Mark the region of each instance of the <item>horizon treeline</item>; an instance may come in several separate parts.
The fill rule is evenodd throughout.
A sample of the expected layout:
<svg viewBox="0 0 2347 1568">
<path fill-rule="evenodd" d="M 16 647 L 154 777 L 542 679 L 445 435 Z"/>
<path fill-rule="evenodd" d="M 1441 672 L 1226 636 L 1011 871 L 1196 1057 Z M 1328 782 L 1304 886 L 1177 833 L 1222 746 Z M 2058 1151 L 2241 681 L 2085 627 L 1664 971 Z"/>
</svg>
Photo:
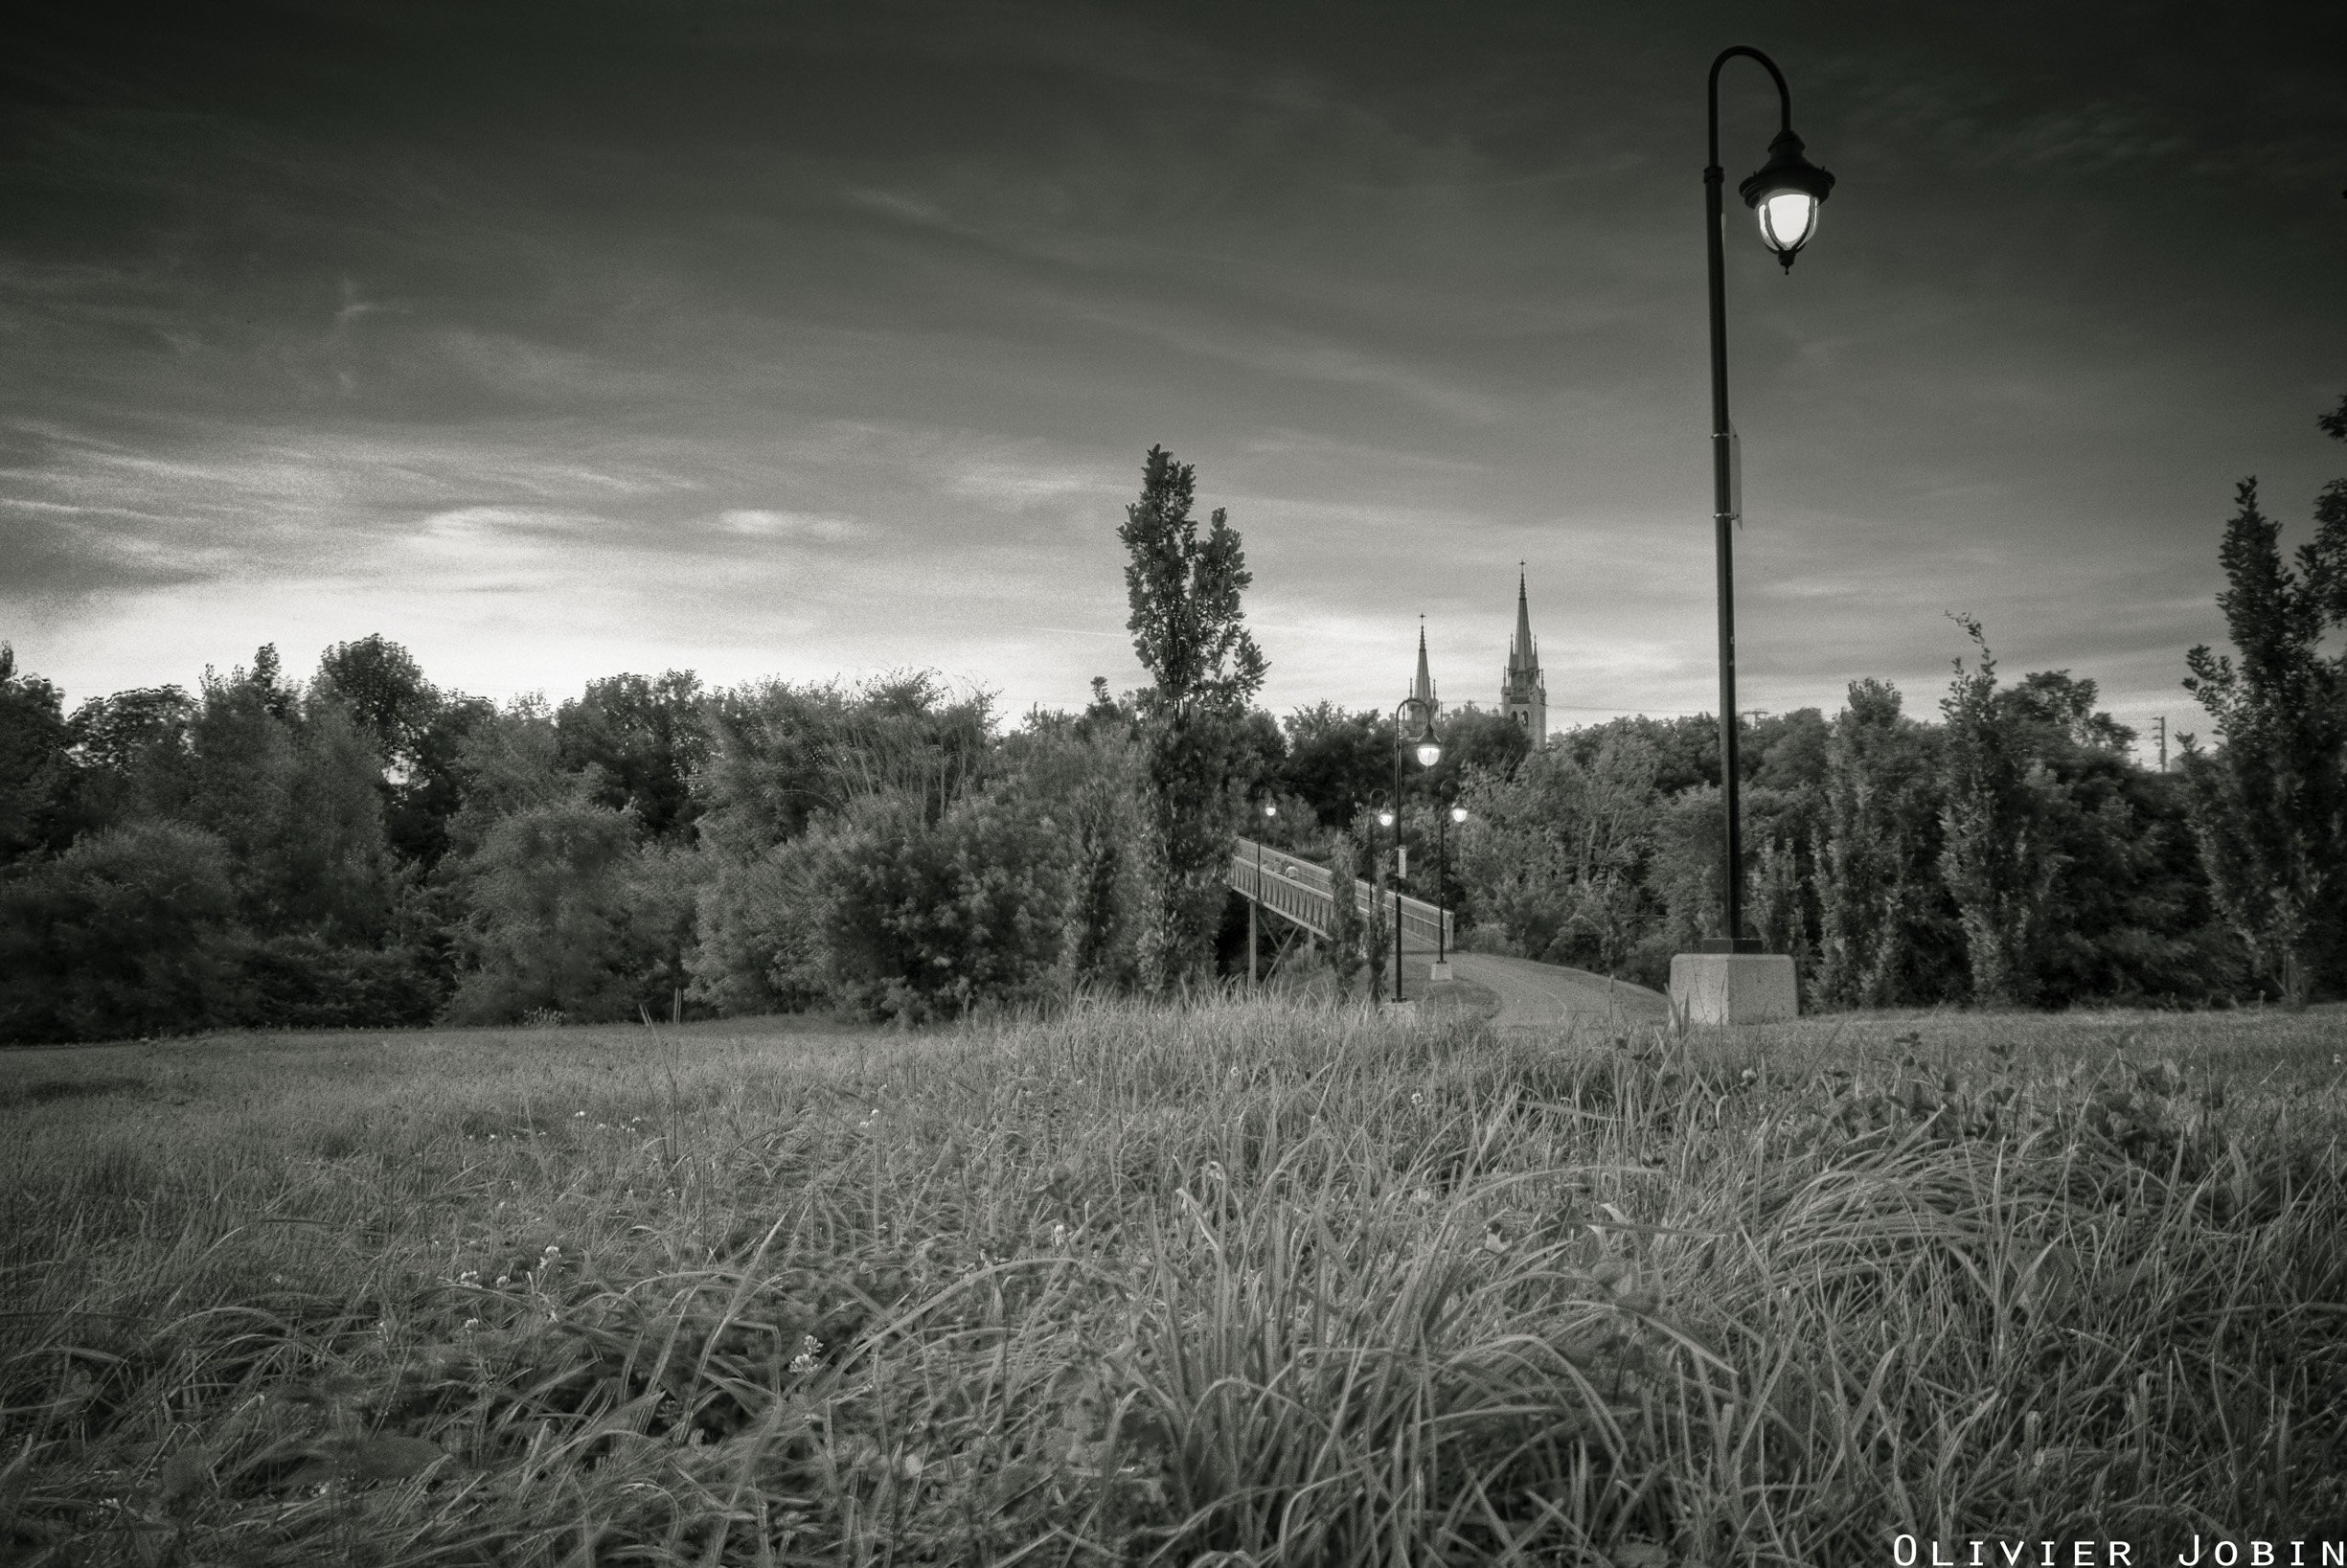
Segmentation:
<svg viewBox="0 0 2347 1568">
<path fill-rule="evenodd" d="M 986 700 L 917 672 L 849 689 L 768 680 L 707 692 L 690 672 L 611 675 L 558 705 L 533 695 L 502 705 L 435 689 L 399 646 L 373 636 L 330 649 L 311 681 L 287 682 L 269 648 L 225 676 L 88 700 L 68 716 L 50 683 L 0 663 L 7 796 L 0 832 L 0 1039 L 48 1042 L 239 1027 L 350 1027 L 741 1014 L 809 1009 L 918 1022 L 1137 984 L 1142 763 L 1131 694 L 1003 727 Z M 1795 957 L 1806 1005 L 2220 1003 L 2283 993 L 2215 908 L 2195 830 L 2192 781 L 2135 764 L 2131 732 L 2095 709 L 2095 683 L 2050 670 L 1999 686 L 1985 647 L 1927 721 L 1884 682 L 1858 680 L 1836 716 L 1807 708 L 1748 724 L 1742 749 L 1750 919 L 1770 948 Z M 1652 986 L 1720 919 L 1718 727 L 1710 718 L 1625 718 L 1563 733 L 1540 750 L 1502 716 L 1467 707 L 1445 716 L 1443 762 L 1403 775 L 1412 896 L 1451 899 L 1470 946 L 1586 967 Z M 1371 814 L 1392 782 L 1392 718 L 1326 705 L 1243 719 L 1228 783 L 1233 828 L 1302 855 L 1391 864 Z M 1244 972 L 1242 906 L 1220 944 L 1223 973 Z M 1968 841 L 2005 856 L 1964 882 Z M 1437 811 L 1466 806 L 1437 864 Z M 2346 980 L 2327 959 L 2309 973 L 2318 991 Z M 2009 779 L 1966 763 L 1997 755 Z"/>
<path fill-rule="evenodd" d="M 65 704 L 0 643 L 0 1042 L 93 1040 L 228 1027 L 356 1027 L 723 1015 L 810 1009 L 914 1024 L 1102 991 L 1162 994 L 1246 969 L 1244 903 L 1219 886 L 1232 839 L 1243 832 L 1388 886 L 1392 838 L 1374 825 L 1394 775 L 1392 719 L 1323 703 L 1278 718 L 1249 703 L 1264 671 L 1240 610 L 1244 556 L 1220 511 L 1203 534 L 1191 515 L 1192 472 L 1153 447 L 1125 528 L 1133 630 L 1151 687 L 1003 725 L 990 699 L 918 671 L 850 687 L 764 680 L 712 692 L 690 671 L 612 674 L 558 704 L 536 694 L 503 704 L 436 687 L 405 649 L 377 634 L 329 648 L 309 680 L 288 679 L 272 646 L 226 674 Z M 2245 480 L 2219 551 L 2231 655 L 2190 649 L 2183 685 L 2211 716 L 2212 745 L 2182 738 L 2176 773 L 2142 768 L 2089 681 L 2057 670 L 2002 682 L 1981 626 L 1929 718 L 1883 681 L 1854 680 L 1838 715 L 1809 708 L 1753 722 L 1741 747 L 1749 932 L 1795 960 L 1805 1006 L 2292 1003 L 2347 991 L 2347 654 L 2324 647 L 2347 620 L 2347 478 L 2317 499 L 2315 536 L 2289 557 Z M 1723 900 L 1716 721 L 1629 718 L 1566 732 L 1540 749 L 1501 715 L 1467 707 L 1444 718 L 1440 763 L 1403 773 L 1410 893 L 1456 907 L 1467 944 L 1665 985 L 1671 956 L 1718 932 Z M 1374 918 L 1312 956 L 1339 991 L 1379 992 L 1386 934 Z M 2347 442 L 2347 397 L 2322 428 Z"/>
</svg>

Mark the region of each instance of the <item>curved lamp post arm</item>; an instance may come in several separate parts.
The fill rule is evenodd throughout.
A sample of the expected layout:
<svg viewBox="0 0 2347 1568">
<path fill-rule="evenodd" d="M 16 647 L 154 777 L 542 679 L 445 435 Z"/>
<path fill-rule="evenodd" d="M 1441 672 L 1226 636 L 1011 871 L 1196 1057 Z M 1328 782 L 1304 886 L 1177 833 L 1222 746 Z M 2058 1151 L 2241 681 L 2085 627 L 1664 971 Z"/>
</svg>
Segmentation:
<svg viewBox="0 0 2347 1568">
<path fill-rule="evenodd" d="M 1710 68 L 1708 89 L 1709 165 L 1719 166 L 1719 79 L 1722 68 L 1729 59 L 1739 57 L 1752 57 L 1766 70 L 1778 88 L 1781 105 L 1781 134 L 1790 132 L 1792 127 L 1789 86 L 1779 68 L 1766 54 L 1754 48 L 1739 45 L 1723 50 L 1715 59 Z"/>
</svg>

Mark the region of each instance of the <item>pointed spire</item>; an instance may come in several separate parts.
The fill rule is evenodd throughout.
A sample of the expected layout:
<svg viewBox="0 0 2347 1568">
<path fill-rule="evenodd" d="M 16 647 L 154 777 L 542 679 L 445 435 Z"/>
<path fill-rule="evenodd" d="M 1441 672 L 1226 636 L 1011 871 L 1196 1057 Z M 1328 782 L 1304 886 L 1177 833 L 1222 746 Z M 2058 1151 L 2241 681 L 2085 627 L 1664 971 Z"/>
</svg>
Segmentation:
<svg viewBox="0 0 2347 1568">
<path fill-rule="evenodd" d="M 1519 561 L 1519 592 L 1515 631 L 1510 651 L 1509 667 L 1512 671 L 1528 669 L 1537 664 L 1537 654 L 1529 625 L 1528 603 L 1523 570 L 1524 563 Z"/>
<path fill-rule="evenodd" d="M 1412 699 L 1423 705 L 1421 711 L 1424 716 L 1431 718 L 1435 703 L 1434 692 L 1430 677 L 1424 622 L 1424 618 L 1422 613 L 1420 625 L 1416 675 L 1410 693 Z"/>
</svg>

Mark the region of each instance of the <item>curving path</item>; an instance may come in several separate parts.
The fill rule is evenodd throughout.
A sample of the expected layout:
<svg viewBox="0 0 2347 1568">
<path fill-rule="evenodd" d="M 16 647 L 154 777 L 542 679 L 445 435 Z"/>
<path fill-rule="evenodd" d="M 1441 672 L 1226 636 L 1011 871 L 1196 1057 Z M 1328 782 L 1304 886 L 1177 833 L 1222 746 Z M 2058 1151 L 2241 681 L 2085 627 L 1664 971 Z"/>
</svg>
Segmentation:
<svg viewBox="0 0 2347 1568">
<path fill-rule="evenodd" d="M 1448 959 L 1457 979 L 1487 989 L 1500 999 L 1500 1010 L 1492 1021 L 1498 1028 L 1551 1028 L 1570 1022 L 1649 1024 L 1668 1022 L 1670 1001 L 1661 993 L 1637 985 L 1583 970 L 1521 959 L 1476 953 L 1452 953 Z"/>
</svg>

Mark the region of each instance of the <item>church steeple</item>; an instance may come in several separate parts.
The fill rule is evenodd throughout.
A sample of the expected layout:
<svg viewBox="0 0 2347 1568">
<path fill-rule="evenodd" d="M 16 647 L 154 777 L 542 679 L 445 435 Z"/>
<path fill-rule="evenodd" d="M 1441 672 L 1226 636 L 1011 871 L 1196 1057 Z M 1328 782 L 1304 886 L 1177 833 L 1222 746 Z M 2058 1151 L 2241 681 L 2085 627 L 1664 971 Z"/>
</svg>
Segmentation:
<svg viewBox="0 0 2347 1568">
<path fill-rule="evenodd" d="M 1415 681 L 1408 695 L 1418 706 L 1418 712 L 1424 720 L 1430 722 L 1436 716 L 1439 706 L 1430 677 L 1423 614 L 1421 620 Z"/>
<path fill-rule="evenodd" d="M 1530 629 L 1528 601 L 1523 562 L 1519 562 L 1519 588 L 1515 628 L 1503 679 L 1501 706 L 1508 718 L 1526 731 L 1535 748 L 1544 745 L 1547 735 L 1545 689 L 1536 643 Z"/>
<path fill-rule="evenodd" d="M 1519 593 L 1515 635 L 1512 643 L 1508 667 L 1511 672 L 1538 669 L 1537 647 L 1531 633 L 1524 574 L 1519 563 Z"/>
</svg>

